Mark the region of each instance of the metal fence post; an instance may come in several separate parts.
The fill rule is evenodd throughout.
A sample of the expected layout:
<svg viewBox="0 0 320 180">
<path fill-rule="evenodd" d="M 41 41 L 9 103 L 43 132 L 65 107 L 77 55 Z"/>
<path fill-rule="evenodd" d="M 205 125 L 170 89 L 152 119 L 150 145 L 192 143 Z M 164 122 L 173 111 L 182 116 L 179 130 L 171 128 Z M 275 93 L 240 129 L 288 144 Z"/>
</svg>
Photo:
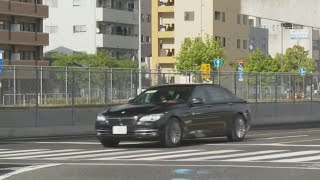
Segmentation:
<svg viewBox="0 0 320 180">
<path fill-rule="evenodd" d="M 255 95 L 256 93 L 255 100 L 256 104 L 258 101 L 258 74 L 255 75 L 255 79 L 256 89 L 255 87 L 256 92 Z"/>
<path fill-rule="evenodd" d="M 278 75 L 276 72 L 275 77 L 275 102 L 279 101 L 278 100 Z"/>
<path fill-rule="evenodd" d="M 108 84 L 107 79 L 107 70 L 105 70 L 104 73 L 104 81 L 105 79 L 104 84 L 104 90 L 105 98 L 104 96 L 105 105 L 107 105 L 108 96 L 108 92 L 107 88 L 108 90 L 107 82 Z"/>
<path fill-rule="evenodd" d="M 91 102 L 91 70 L 89 67 L 88 71 L 89 75 L 88 80 L 88 100 L 87 104 L 90 104 Z"/>
<path fill-rule="evenodd" d="M 311 82 L 309 83 L 311 83 L 310 92 L 310 101 L 313 102 L 313 76 L 314 75 L 310 74 L 310 78 Z"/>
<path fill-rule="evenodd" d="M 43 100 L 42 102 L 43 96 L 43 68 L 41 65 L 40 74 L 40 104 L 43 104 Z"/>
<path fill-rule="evenodd" d="M 14 75 L 13 84 L 14 98 L 14 103 L 12 104 L 16 105 L 16 66 L 13 67 Z"/>
<path fill-rule="evenodd" d="M 293 77 L 293 94 L 294 104 L 296 101 L 296 97 L 295 99 L 296 93 L 296 78 L 294 74 Z"/>
<path fill-rule="evenodd" d="M 74 113 L 75 99 L 75 71 L 76 70 L 72 69 L 72 96 L 71 94 L 72 98 L 72 125 L 74 125 Z"/>
<path fill-rule="evenodd" d="M 237 93 L 237 74 L 238 73 L 234 72 L 234 90 L 235 96 Z"/>
<path fill-rule="evenodd" d="M 68 67 L 66 67 L 65 70 L 65 100 L 67 106 L 68 104 Z"/>
<path fill-rule="evenodd" d="M 111 98 L 110 99 L 112 104 L 113 100 L 113 70 L 111 67 L 110 80 L 111 86 L 110 84 L 111 88 Z"/>
<path fill-rule="evenodd" d="M 38 112 L 39 104 L 38 99 L 39 101 L 38 97 L 39 91 L 39 77 L 38 66 L 35 67 L 36 73 L 36 95 L 35 99 L 36 107 L 35 112 L 36 110 L 35 115 L 36 113 L 35 123 L 35 127 L 39 126 L 38 125 Z"/>
</svg>

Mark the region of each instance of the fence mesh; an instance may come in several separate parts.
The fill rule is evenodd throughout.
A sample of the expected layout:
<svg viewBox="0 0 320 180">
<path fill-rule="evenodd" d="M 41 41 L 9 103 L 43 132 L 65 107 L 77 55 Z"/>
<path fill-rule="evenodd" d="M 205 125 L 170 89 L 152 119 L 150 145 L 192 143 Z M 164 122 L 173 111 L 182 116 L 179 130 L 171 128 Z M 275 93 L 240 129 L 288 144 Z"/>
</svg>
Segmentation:
<svg viewBox="0 0 320 180">
<path fill-rule="evenodd" d="M 0 78 L 0 100 L 2 106 L 55 106 L 78 105 L 100 105 L 125 102 L 130 98 L 137 96 L 139 84 L 139 74 L 141 72 L 137 69 L 116 69 L 94 68 L 54 67 L 33 67 L 11 66 L 4 66 Z M 319 82 L 320 78 L 319 74 L 309 74 L 302 76 L 298 74 L 278 73 L 249 73 L 239 74 L 236 72 L 213 72 L 204 79 L 202 72 L 195 71 L 181 72 L 177 71 L 145 70 L 141 70 L 142 88 L 143 90 L 155 85 L 174 84 L 207 83 L 218 84 L 228 89 L 241 98 L 253 102 L 285 102 L 308 101 L 316 101 L 320 100 Z"/>
</svg>

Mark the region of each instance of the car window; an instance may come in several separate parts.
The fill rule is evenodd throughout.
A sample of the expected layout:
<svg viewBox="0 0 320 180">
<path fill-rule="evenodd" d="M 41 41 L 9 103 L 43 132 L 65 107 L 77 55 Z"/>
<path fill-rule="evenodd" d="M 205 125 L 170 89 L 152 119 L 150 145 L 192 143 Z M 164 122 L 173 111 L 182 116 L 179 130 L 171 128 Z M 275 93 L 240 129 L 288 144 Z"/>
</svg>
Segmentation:
<svg viewBox="0 0 320 180">
<path fill-rule="evenodd" d="M 192 97 L 193 99 L 196 98 L 202 99 L 205 104 L 207 102 L 206 93 L 205 89 L 201 86 L 197 86 L 199 87 L 196 87 L 193 93 Z"/>
<path fill-rule="evenodd" d="M 192 89 L 192 87 L 177 87 L 173 86 L 171 87 L 159 87 L 148 90 L 143 93 L 133 100 L 131 103 L 136 104 L 149 104 L 168 103 L 186 103 L 189 99 L 191 95 Z"/>
<path fill-rule="evenodd" d="M 232 99 L 234 99 L 231 93 L 230 93 L 226 90 L 223 88 L 215 86 L 206 86 L 205 88 L 207 92 L 208 98 L 207 96 L 207 101 L 208 103 L 212 103 L 227 102 L 232 101 Z"/>
</svg>

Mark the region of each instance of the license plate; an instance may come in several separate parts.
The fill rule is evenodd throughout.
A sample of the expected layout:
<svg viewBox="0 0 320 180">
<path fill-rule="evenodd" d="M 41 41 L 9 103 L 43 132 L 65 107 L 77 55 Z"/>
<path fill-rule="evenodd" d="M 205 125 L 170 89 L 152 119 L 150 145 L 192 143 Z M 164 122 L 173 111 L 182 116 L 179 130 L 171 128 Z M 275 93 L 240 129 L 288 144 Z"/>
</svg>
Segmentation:
<svg viewBox="0 0 320 180">
<path fill-rule="evenodd" d="M 113 134 L 127 134 L 127 126 L 113 126 Z"/>
</svg>

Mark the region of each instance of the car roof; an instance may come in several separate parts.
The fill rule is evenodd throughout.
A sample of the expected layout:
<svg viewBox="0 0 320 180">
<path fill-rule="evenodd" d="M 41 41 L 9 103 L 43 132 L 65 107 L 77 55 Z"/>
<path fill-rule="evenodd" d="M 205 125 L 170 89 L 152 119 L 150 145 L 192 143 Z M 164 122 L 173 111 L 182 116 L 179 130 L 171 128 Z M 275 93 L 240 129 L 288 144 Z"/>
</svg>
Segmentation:
<svg viewBox="0 0 320 180">
<path fill-rule="evenodd" d="M 189 83 L 191 84 L 173 84 L 159 85 L 151 87 L 151 88 L 164 87 L 193 87 L 205 85 L 208 86 L 208 85 L 213 86 L 217 86 L 221 87 L 220 86 L 215 84 L 199 83 L 191 83 L 193 84 Z"/>
</svg>

